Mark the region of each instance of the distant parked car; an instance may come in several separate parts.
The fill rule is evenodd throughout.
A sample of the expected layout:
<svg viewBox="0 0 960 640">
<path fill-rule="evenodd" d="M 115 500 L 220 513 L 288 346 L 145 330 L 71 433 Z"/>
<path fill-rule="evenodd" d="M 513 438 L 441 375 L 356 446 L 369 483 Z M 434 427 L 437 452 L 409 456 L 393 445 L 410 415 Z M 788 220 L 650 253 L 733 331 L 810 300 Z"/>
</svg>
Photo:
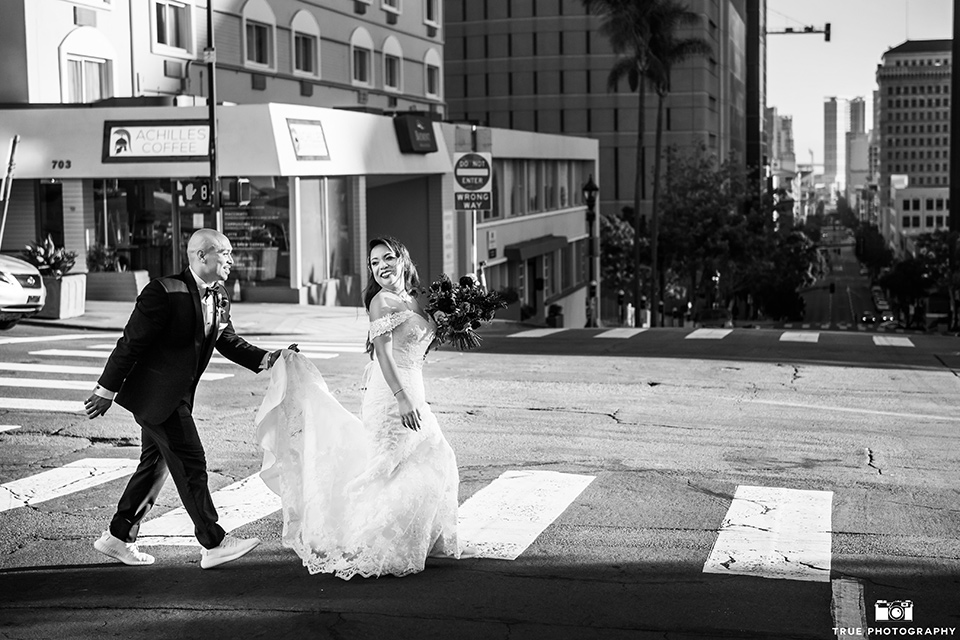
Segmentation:
<svg viewBox="0 0 960 640">
<path fill-rule="evenodd" d="M 730 311 L 726 309 L 708 309 L 700 311 L 695 320 L 695 326 L 704 328 L 708 327 L 721 328 L 732 328 L 733 324 L 732 315 Z"/>
<path fill-rule="evenodd" d="M 888 310 L 881 313 L 881 322 L 885 323 L 892 322 L 896 319 L 891 311 Z"/>
<path fill-rule="evenodd" d="M 36 267 L 24 261 L 10 256 L 0 255 L 0 330 L 6 330 L 12 328 L 22 319 L 37 314 L 43 307 L 46 300 L 46 291 L 39 272 Z"/>
<path fill-rule="evenodd" d="M 860 318 L 861 323 L 866 324 L 874 324 L 878 321 L 876 315 L 872 312 L 868 311 L 864 311 L 861 315 L 861 320 Z"/>
</svg>

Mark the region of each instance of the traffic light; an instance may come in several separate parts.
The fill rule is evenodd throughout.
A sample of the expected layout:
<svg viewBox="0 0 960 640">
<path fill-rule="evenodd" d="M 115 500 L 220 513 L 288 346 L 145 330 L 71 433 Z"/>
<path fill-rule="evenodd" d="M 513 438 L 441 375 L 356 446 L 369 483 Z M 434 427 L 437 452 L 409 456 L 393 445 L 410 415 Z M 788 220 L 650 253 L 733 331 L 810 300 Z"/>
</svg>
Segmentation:
<svg viewBox="0 0 960 640">
<path fill-rule="evenodd" d="M 824 33 L 826 42 L 830 42 L 831 38 L 831 23 L 826 23 Z"/>
<path fill-rule="evenodd" d="M 835 283 L 831 282 L 829 285 L 829 292 L 830 294 L 834 294 L 836 289 L 836 287 Z"/>
</svg>

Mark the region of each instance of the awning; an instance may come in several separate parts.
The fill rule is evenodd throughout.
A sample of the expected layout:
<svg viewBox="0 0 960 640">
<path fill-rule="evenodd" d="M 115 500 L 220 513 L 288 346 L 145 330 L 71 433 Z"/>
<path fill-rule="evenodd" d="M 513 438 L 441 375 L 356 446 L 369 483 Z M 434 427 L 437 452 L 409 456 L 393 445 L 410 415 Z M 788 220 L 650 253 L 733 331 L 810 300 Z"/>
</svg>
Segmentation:
<svg viewBox="0 0 960 640">
<path fill-rule="evenodd" d="M 70 107 L 34 108 L 28 106 L 0 110 L 0 150 L 4 164 L 12 136 L 21 136 L 15 160 L 17 179 L 68 178 L 187 178 L 209 175 L 208 148 L 208 115 L 207 107 L 145 106 Z M 438 123 L 424 120 L 423 125 L 433 127 L 438 151 L 427 153 L 402 153 L 391 117 L 352 111 L 300 105 L 269 103 L 217 107 L 219 175 L 224 176 L 260 176 L 423 175 L 452 173 L 452 162 Z"/>
<path fill-rule="evenodd" d="M 565 236 L 546 235 L 514 244 L 508 245 L 504 248 L 504 255 L 508 260 L 521 261 L 539 256 L 566 247 L 569 242 Z"/>
</svg>

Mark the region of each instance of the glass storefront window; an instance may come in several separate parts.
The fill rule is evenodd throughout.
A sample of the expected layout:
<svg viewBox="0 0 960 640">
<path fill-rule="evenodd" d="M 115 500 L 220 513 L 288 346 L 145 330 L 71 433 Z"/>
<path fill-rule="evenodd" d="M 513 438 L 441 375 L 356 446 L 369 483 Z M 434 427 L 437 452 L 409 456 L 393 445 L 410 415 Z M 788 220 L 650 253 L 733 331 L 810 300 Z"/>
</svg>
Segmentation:
<svg viewBox="0 0 960 640">
<path fill-rule="evenodd" d="M 290 237 L 289 183 L 287 178 L 277 177 L 255 177 L 249 179 L 249 201 L 237 201 L 223 206 L 224 232 L 233 246 L 234 265 L 231 280 L 238 279 L 244 286 L 290 286 Z M 234 190 L 246 198 L 243 188 Z"/>
</svg>

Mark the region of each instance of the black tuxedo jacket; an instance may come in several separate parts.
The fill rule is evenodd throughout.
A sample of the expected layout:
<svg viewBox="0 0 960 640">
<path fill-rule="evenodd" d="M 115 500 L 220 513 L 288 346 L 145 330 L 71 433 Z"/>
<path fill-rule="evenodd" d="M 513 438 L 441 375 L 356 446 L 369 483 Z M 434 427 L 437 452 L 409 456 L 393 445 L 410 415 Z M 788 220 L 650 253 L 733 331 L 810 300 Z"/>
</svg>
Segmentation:
<svg viewBox="0 0 960 640">
<path fill-rule="evenodd" d="M 138 296 L 134 310 L 98 382 L 103 388 L 117 391 L 116 402 L 147 423 L 160 424 L 175 411 L 182 399 L 192 405 L 197 384 L 210 359 L 214 344 L 219 352 L 232 361 L 257 373 L 266 351 L 250 344 L 236 334 L 230 319 L 230 302 L 223 285 L 217 284 L 220 293 L 214 328 L 218 335 L 205 336 L 202 307 L 196 282 L 190 270 L 186 269 L 181 274 L 162 277 L 151 281 Z"/>
</svg>

